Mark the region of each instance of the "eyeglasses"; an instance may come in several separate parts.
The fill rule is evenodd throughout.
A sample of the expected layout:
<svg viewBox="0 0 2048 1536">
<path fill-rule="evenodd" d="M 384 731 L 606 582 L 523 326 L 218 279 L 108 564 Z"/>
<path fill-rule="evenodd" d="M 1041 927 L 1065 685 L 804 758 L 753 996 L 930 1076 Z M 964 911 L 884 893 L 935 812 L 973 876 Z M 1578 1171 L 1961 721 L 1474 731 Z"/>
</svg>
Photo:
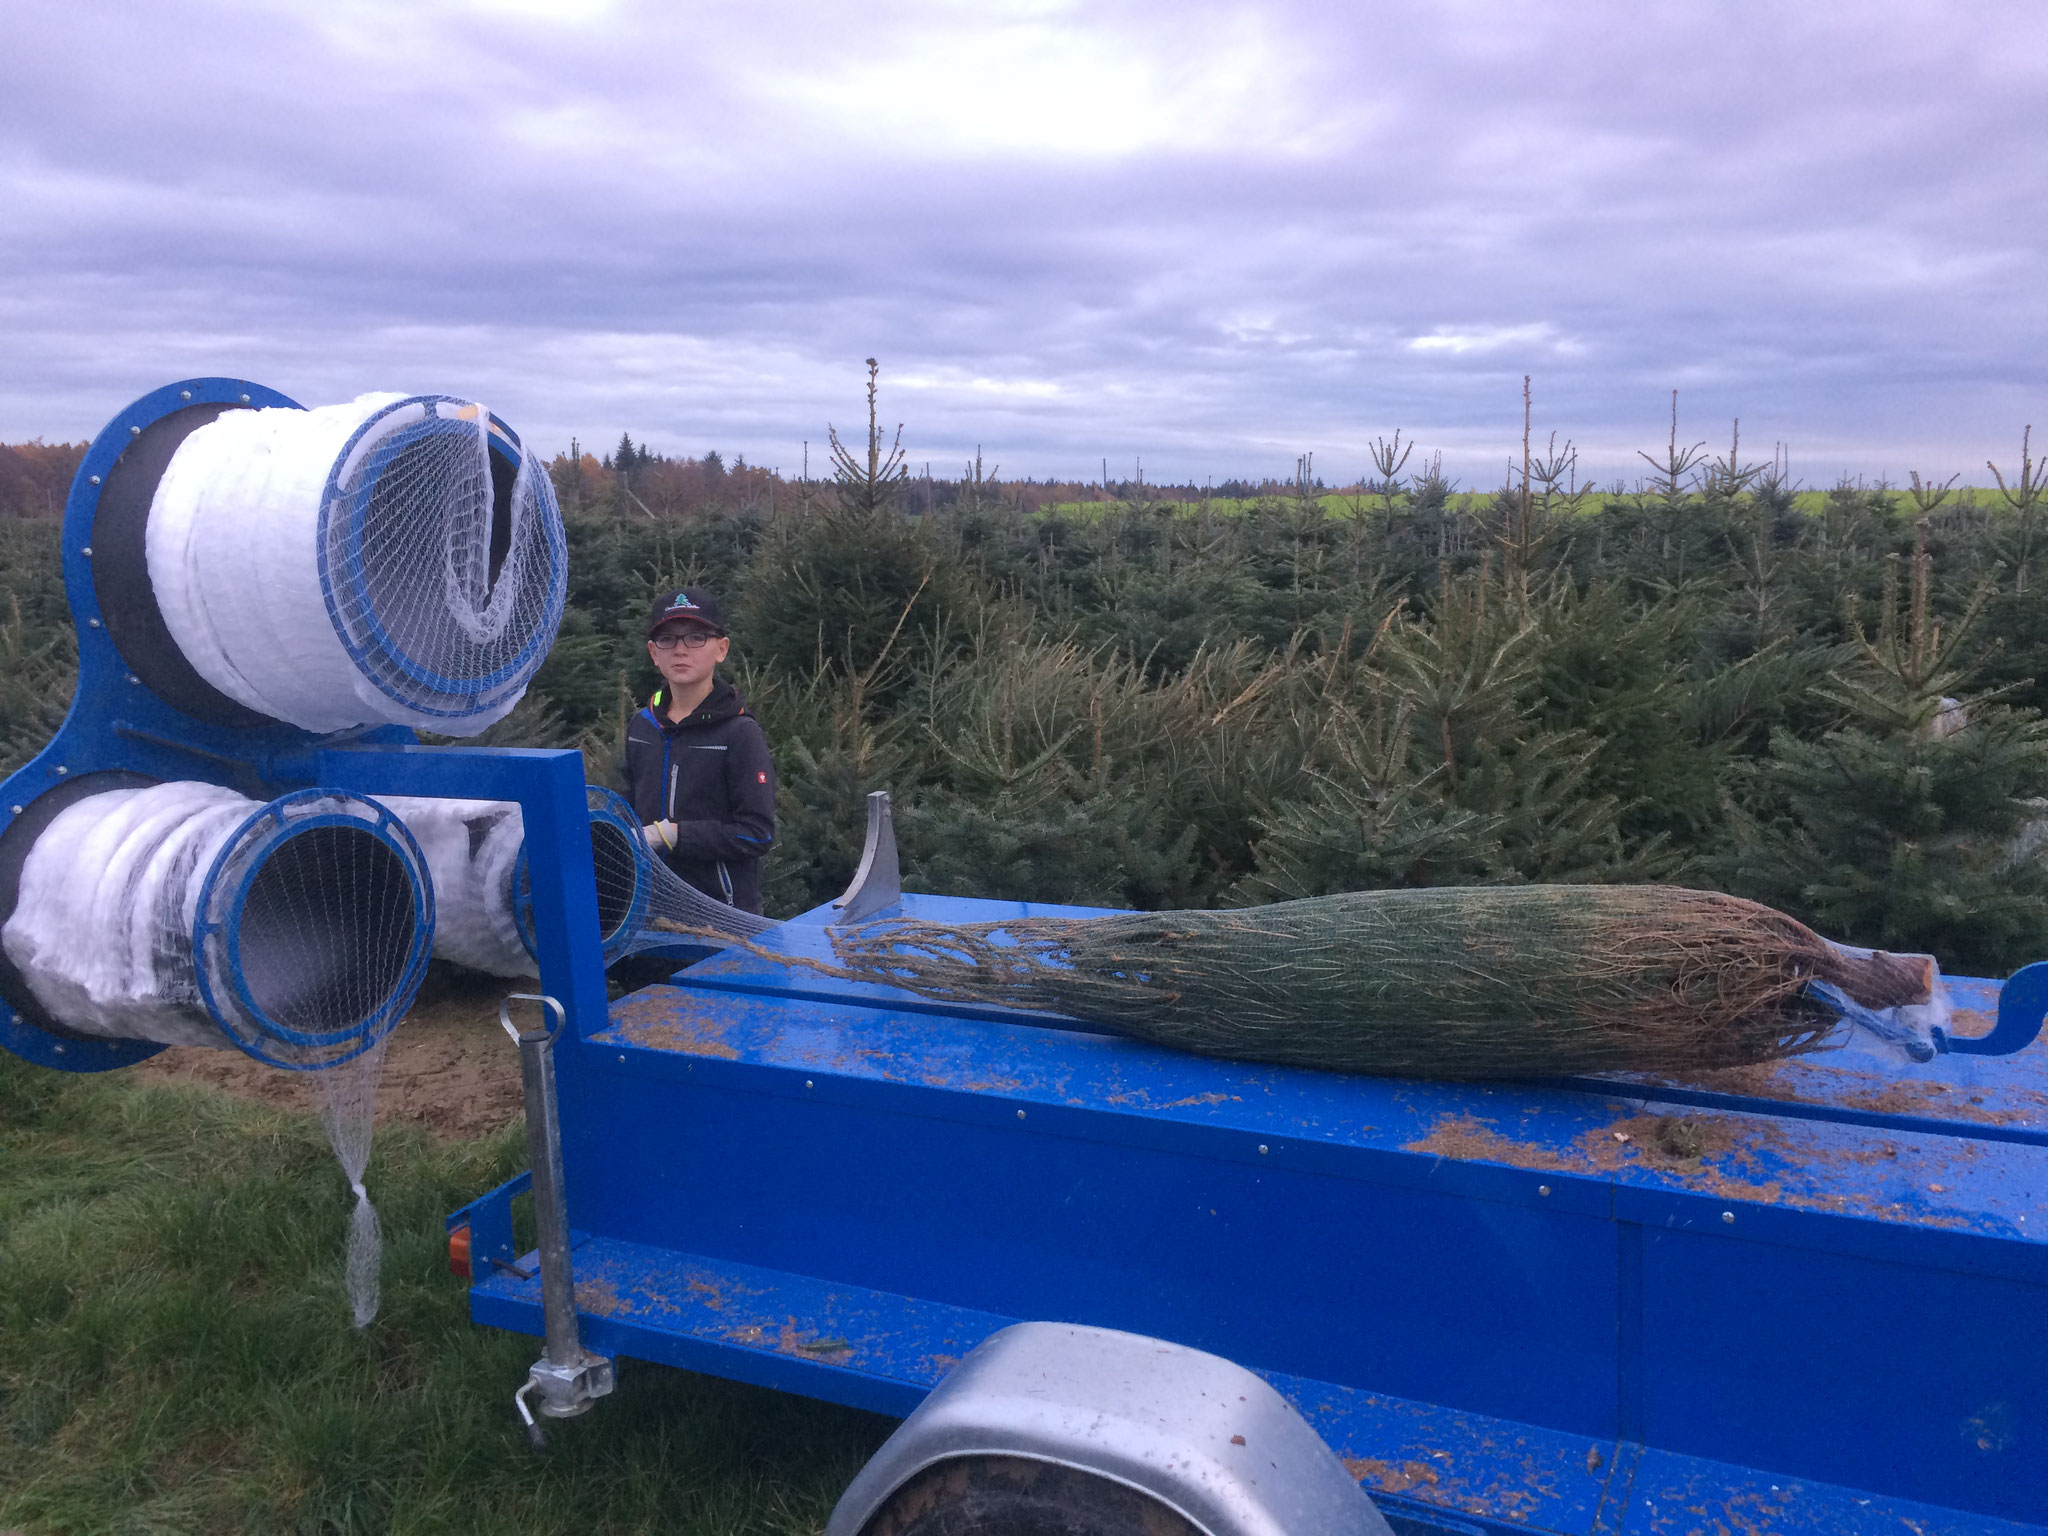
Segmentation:
<svg viewBox="0 0 2048 1536">
<path fill-rule="evenodd" d="M 700 649 L 716 637 L 710 631 L 698 628 L 682 632 L 666 632 L 655 635 L 651 642 L 658 651 L 671 651 L 679 644 L 690 650 Z"/>
</svg>

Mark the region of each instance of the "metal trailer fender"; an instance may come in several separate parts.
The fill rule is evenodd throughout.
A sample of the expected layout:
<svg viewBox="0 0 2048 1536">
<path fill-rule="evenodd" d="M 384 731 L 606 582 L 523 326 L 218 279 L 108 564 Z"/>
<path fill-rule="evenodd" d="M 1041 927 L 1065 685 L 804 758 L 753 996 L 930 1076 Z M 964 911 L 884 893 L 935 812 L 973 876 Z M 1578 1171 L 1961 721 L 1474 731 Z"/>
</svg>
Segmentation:
<svg viewBox="0 0 2048 1536">
<path fill-rule="evenodd" d="M 1145 1516 L 1119 1520 L 1111 1509 L 1073 1509 L 1076 1499 L 1113 1506 L 1124 1489 L 1158 1502 L 1205 1536 L 1391 1536 L 1391 1527 L 1324 1441 L 1265 1380 L 1225 1358 L 1154 1338 L 1097 1327 L 1024 1321 L 996 1332 L 964 1356 L 851 1482 L 830 1517 L 825 1536 L 914 1531 L 944 1518 L 944 1506 L 978 1501 L 970 1525 L 1005 1524 L 994 1505 L 1034 1494 L 1107 1529 L 1171 1530 L 1176 1522 Z M 1028 1491 L 1001 1476 L 1001 1464 L 1022 1462 L 1079 1473 Z M 995 1465 L 995 1479 L 973 1475 Z M 933 1476 L 958 1469 L 965 1477 Z"/>
</svg>

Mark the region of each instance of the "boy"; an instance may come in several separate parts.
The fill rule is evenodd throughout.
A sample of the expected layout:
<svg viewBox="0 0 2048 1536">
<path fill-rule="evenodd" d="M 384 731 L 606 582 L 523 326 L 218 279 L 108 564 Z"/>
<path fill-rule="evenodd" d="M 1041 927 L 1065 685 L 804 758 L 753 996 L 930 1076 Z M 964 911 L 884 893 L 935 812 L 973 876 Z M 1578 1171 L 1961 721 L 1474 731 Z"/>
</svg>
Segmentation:
<svg viewBox="0 0 2048 1536">
<path fill-rule="evenodd" d="M 763 732 L 733 687 L 715 678 L 716 667 L 728 657 L 729 641 L 716 599 L 704 588 L 686 588 L 659 599 L 647 625 L 649 657 L 665 681 L 627 727 L 624 770 L 627 797 L 643 823 L 650 846 L 676 874 L 705 894 L 756 914 L 762 911 L 762 859 L 774 837 L 775 775 Z"/>
</svg>

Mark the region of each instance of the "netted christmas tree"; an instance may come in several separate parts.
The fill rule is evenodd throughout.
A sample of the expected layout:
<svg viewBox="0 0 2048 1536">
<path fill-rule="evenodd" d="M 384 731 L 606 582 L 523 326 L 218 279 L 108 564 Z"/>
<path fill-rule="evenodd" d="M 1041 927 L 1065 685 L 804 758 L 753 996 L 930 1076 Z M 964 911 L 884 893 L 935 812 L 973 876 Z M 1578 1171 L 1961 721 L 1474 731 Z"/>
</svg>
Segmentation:
<svg viewBox="0 0 2048 1536">
<path fill-rule="evenodd" d="M 1091 918 L 1022 918 L 968 925 L 891 919 L 832 933 L 832 971 L 951 1002 L 1016 1007 L 1064 1014 L 1148 1041 L 1209 1055 L 1381 1074 L 1465 1080 L 1600 1071 L 1674 1072 L 1754 1063 L 1824 1048 L 1843 1039 L 1843 1021 L 1869 1021 L 1890 1039 L 1905 1032 L 1873 1012 L 1927 1005 L 1937 978 L 1928 957 L 1843 950 L 1777 911 L 1728 895 L 1655 886 L 1515 886 L 1370 891 L 1233 910 L 1133 913 Z"/>
</svg>

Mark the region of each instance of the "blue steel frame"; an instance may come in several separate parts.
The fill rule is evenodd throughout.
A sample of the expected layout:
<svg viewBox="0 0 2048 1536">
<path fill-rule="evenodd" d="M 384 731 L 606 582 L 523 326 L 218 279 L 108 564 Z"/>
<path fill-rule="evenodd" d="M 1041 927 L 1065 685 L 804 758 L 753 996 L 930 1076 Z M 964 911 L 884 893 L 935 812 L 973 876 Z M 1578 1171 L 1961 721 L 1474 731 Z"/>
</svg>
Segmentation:
<svg viewBox="0 0 2048 1536">
<path fill-rule="evenodd" d="M 580 753 L 564 751 L 420 747 L 409 730 L 389 726 L 318 737 L 280 722 L 241 728 L 194 718 L 156 696 L 125 663 L 107 631 L 93 577 L 91 539 L 101 488 L 123 451 L 152 424 L 191 405 L 300 409 L 289 397 L 248 380 L 204 377 L 167 385 L 130 404 L 97 435 L 79 467 L 67 499 L 62 536 L 66 591 L 78 638 L 79 674 L 71 710 L 52 742 L 0 786 L 0 832 L 44 794 L 86 774 L 119 769 L 157 779 L 212 781 L 265 801 L 298 788 L 317 787 L 363 795 L 408 795 L 517 801 L 522 809 L 533 882 L 538 958 L 545 989 L 563 1003 L 571 1026 L 601 1024 L 606 1002 Z M 63 1071 L 105 1071 L 142 1061 L 163 1048 L 148 1042 L 87 1039 L 44 1028 L 32 1015 L 0 1008 L 0 1046 L 36 1064 Z"/>
</svg>

